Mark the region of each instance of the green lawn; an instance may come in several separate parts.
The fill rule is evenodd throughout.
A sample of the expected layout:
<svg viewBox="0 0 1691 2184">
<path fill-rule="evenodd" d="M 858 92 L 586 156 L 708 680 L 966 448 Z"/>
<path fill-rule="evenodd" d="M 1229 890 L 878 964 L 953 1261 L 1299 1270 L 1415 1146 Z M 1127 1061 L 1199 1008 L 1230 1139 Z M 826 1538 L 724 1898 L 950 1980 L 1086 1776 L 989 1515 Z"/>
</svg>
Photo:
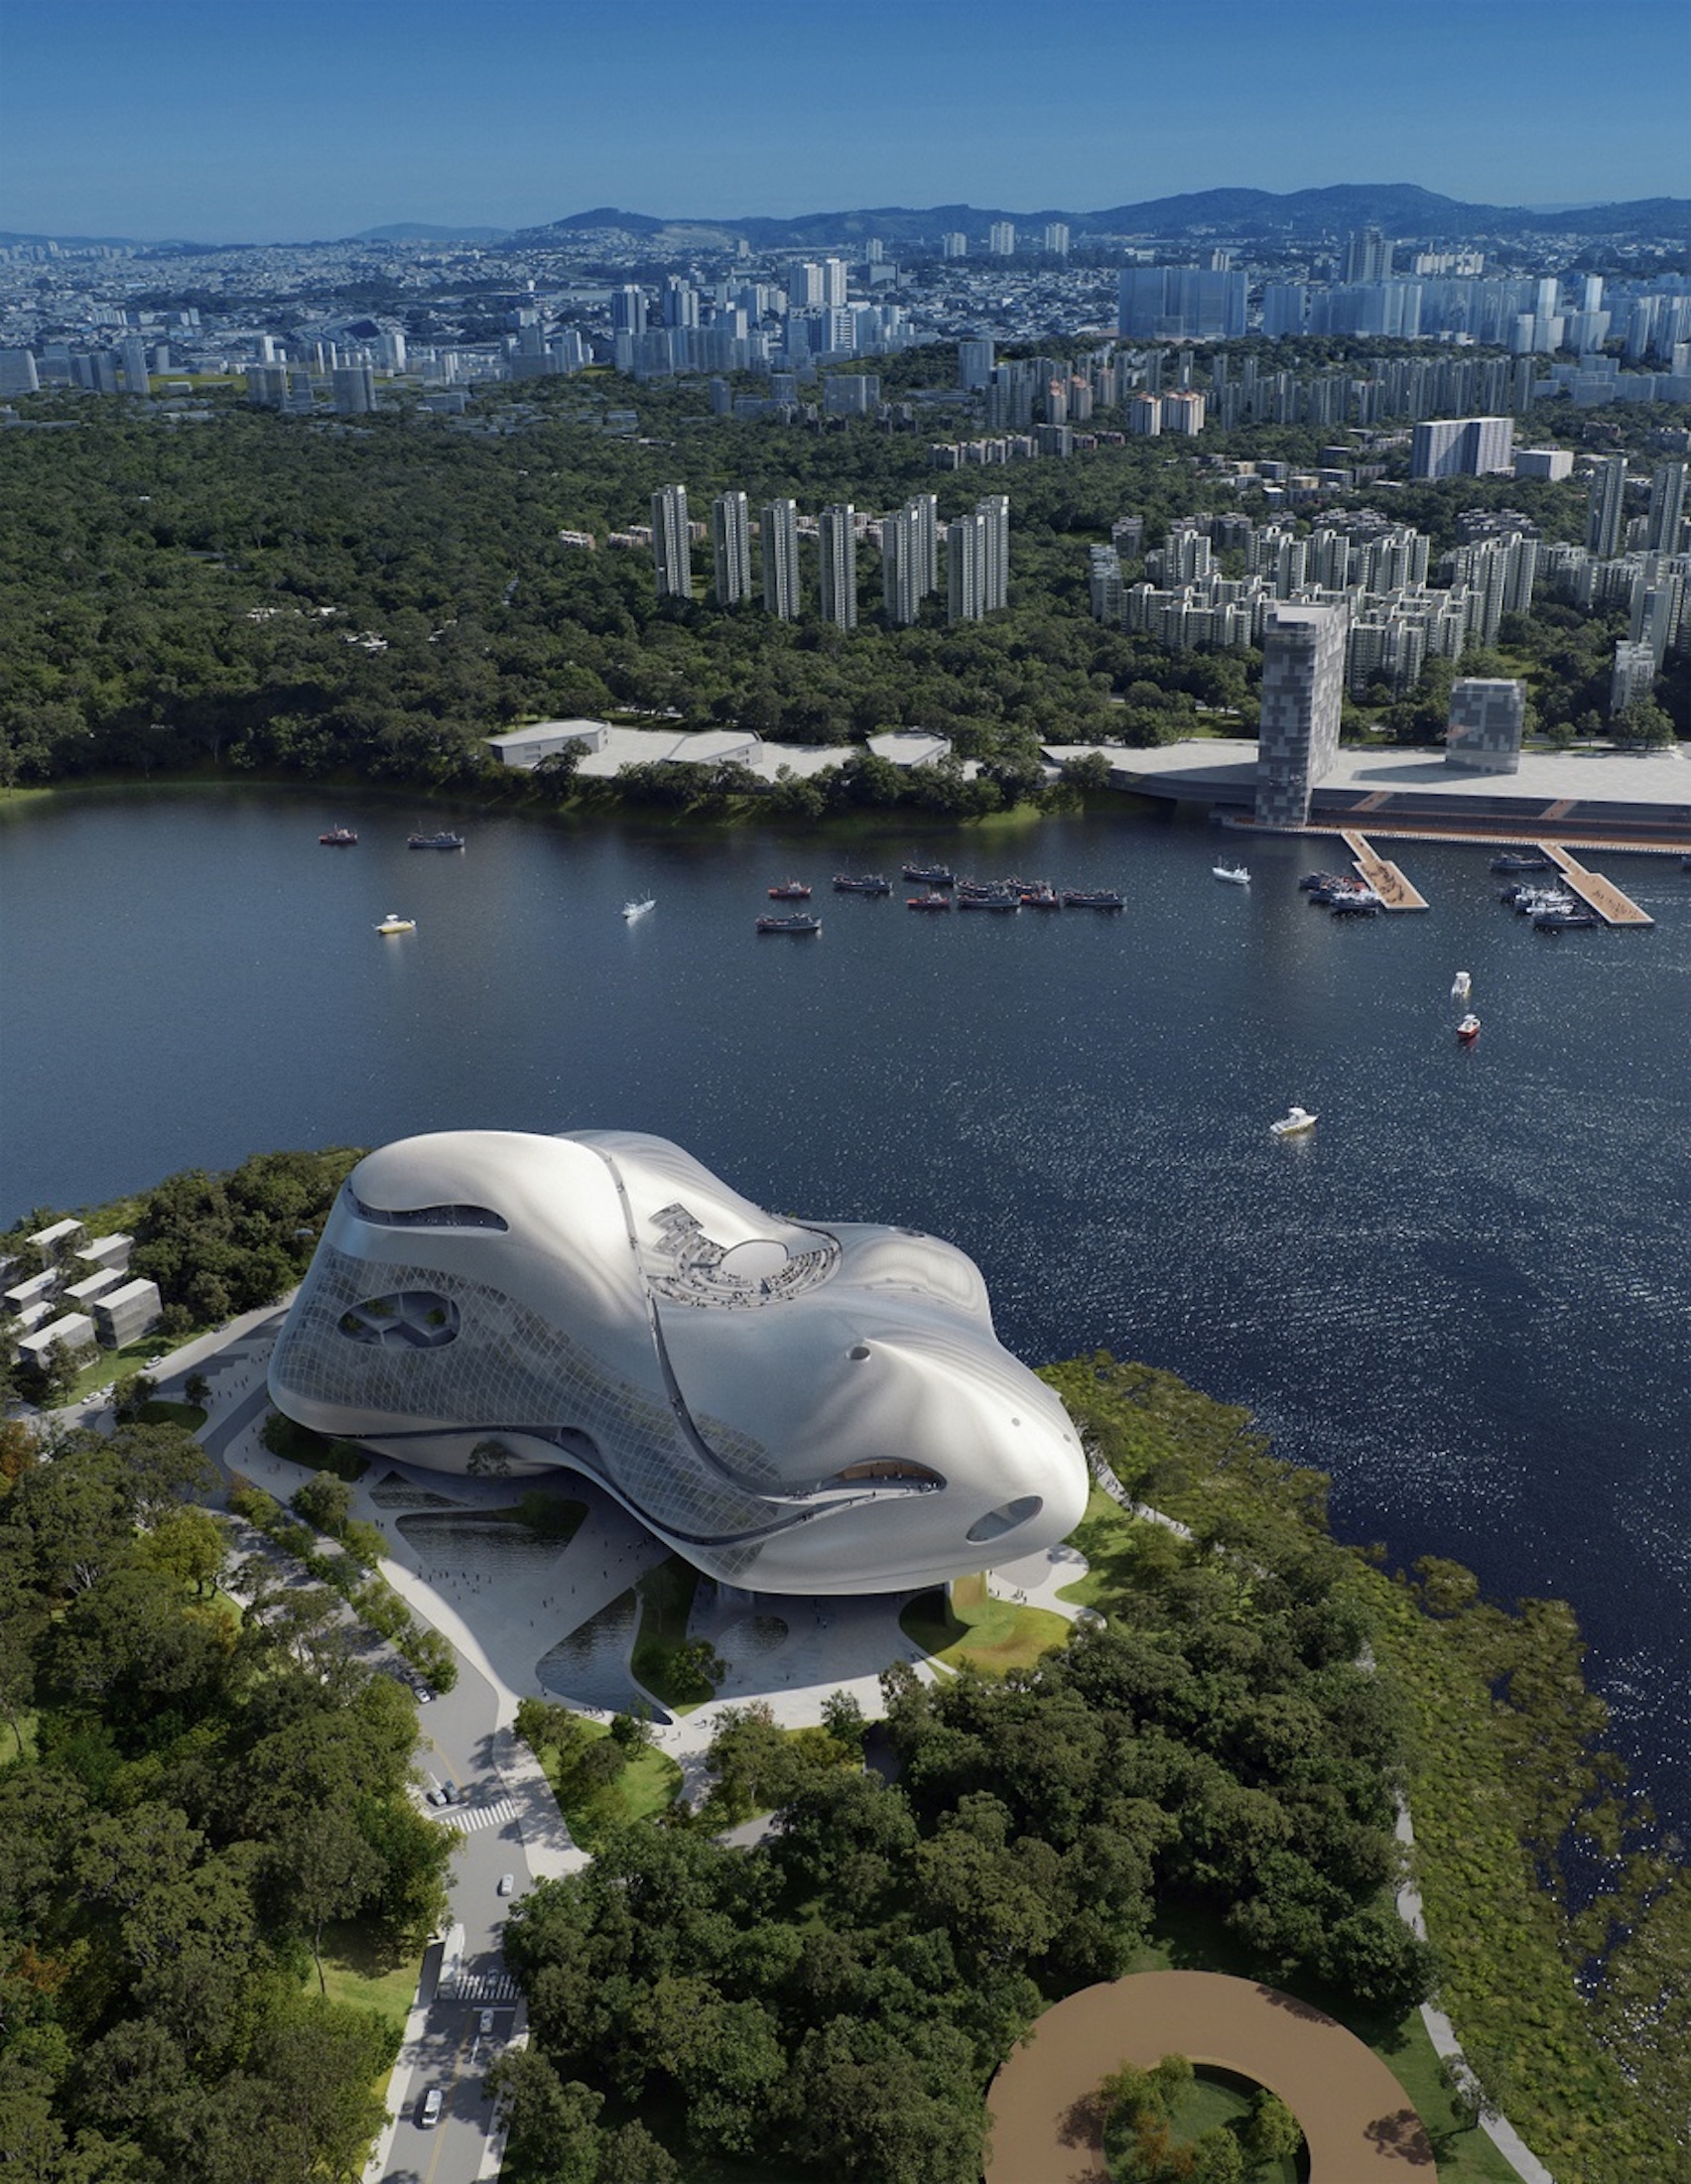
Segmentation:
<svg viewBox="0 0 1691 2184">
<path fill-rule="evenodd" d="M 36 1738 L 37 1714 L 33 1711 L 21 1710 L 18 1718 L 21 1736 L 15 1735 L 9 1724 L 0 1722 L 0 1768 L 20 1757 L 33 1761 L 38 1757 Z"/>
<path fill-rule="evenodd" d="M 329 1923 L 324 1930 L 323 1962 L 326 1991 L 330 1999 L 375 2010 L 402 2032 L 416 1992 L 421 1969 L 421 1957 L 393 1951 L 362 1920 Z M 315 1984 L 315 1966 L 309 1976 Z"/>
<path fill-rule="evenodd" d="M 605 1837 L 616 1829 L 652 1819 L 674 1802 L 684 1780 L 680 1766 L 666 1754 L 650 1747 L 637 1753 L 612 1783 L 582 1796 L 560 1785 L 557 1748 L 545 1744 L 537 1754 L 575 1841 L 589 1852 L 597 1849 Z M 610 1735 L 607 1725 L 584 1722 L 583 1726 L 591 1741 L 602 1740 Z"/>
<path fill-rule="evenodd" d="M 1233 2126 L 1241 2123 L 1251 2113 L 1253 2090 L 1244 2079 L 1200 2068 L 1184 2094 L 1172 2105 L 1170 2117 L 1171 2136 L 1178 2145 L 1190 2145 L 1204 2130 L 1218 2126 Z M 1243 2174 L 1244 2184 L 1298 2184 L 1299 2166 L 1295 2158 L 1283 2158 L 1245 2168 Z M 1133 2173 L 1123 2165 L 1118 2171 L 1106 2133 L 1106 2154 L 1110 2176 Z"/>
<path fill-rule="evenodd" d="M 982 1574 L 954 1580 L 948 1593 L 939 1589 L 920 1595 L 900 1611 L 900 1627 L 933 1658 L 954 1671 L 967 1663 L 993 1675 L 1032 1665 L 1042 1654 L 1066 1642 L 1071 1630 L 1070 1622 L 1050 1610 L 1020 1606 L 989 1596 Z"/>
<path fill-rule="evenodd" d="M 1427 2128 L 1435 2149 L 1439 2184 L 1519 2184 L 1512 2167 L 1485 2134 L 1463 2121 L 1440 2078 L 1440 2065 L 1418 2008 L 1390 2020 L 1352 2006 L 1319 1986 L 1287 1981 L 1284 1989 L 1330 2013 L 1371 2048 L 1398 2080 Z M 1175 1907 L 1165 1910 L 1128 1968 L 1131 1973 L 1175 1969 L 1213 1972 L 1259 1980 L 1263 1971 L 1214 1914 Z"/>
<path fill-rule="evenodd" d="M 130 1372 L 145 1371 L 150 1360 L 163 1356 L 193 1337 L 171 1338 L 156 1330 L 115 1350 L 100 1349 L 78 1372 L 66 1393 L 56 1400 L 54 1408 L 87 1397 Z"/>
<path fill-rule="evenodd" d="M 158 1398 L 153 1398 L 141 1406 L 139 1416 L 141 1424 L 170 1424 L 182 1427 L 192 1433 L 196 1433 L 206 1420 L 207 1412 L 202 1406 L 194 1403 Z"/>
<path fill-rule="evenodd" d="M 1108 1599 L 1119 1592 L 1127 1578 L 1141 1521 L 1130 1516 L 1108 1493 L 1094 1483 L 1085 1514 L 1069 1540 L 1088 1560 L 1087 1574 L 1058 1590 L 1061 1600 L 1102 1611 Z"/>
</svg>

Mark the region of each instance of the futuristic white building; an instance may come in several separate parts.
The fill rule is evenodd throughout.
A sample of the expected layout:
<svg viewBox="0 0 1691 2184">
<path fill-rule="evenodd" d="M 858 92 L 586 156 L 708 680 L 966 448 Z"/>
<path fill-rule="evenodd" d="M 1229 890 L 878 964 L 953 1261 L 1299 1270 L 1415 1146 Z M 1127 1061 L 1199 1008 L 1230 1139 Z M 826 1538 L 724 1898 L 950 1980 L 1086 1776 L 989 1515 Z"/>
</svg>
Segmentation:
<svg viewBox="0 0 1691 2184">
<path fill-rule="evenodd" d="M 573 1471 L 593 1478 L 673 1549 L 718 1580 L 767 1592 L 843 1594 L 922 1587 L 1053 1545 L 1080 1520 L 1089 1487 L 1079 1437 L 1057 1397 L 995 1341 L 980 1272 L 960 1250 L 912 1229 L 866 1224 L 803 1225 L 762 1213 L 670 1142 L 643 1134 L 590 1131 L 560 1137 L 467 1130 L 405 1139 L 367 1156 L 348 1177 L 274 1351 L 269 1390 L 290 1418 L 412 1464 L 462 1474 L 479 1442 L 502 1443 L 514 1472 Z"/>
</svg>

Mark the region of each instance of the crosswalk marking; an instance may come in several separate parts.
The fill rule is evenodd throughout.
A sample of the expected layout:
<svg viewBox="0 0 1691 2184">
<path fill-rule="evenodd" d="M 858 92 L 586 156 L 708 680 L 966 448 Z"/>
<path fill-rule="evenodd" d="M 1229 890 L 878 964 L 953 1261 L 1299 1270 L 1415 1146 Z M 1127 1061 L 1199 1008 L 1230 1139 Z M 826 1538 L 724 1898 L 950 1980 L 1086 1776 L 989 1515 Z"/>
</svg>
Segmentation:
<svg viewBox="0 0 1691 2184">
<path fill-rule="evenodd" d="M 475 1974 L 471 1975 L 456 1975 L 441 1984 L 439 1991 L 440 1997 L 475 2004 L 492 2005 L 514 2002 L 519 1995 L 516 1981 L 509 1974 Z"/>
<path fill-rule="evenodd" d="M 468 1806 L 459 1805 L 435 1810 L 434 1815 L 442 1824 L 455 1827 L 465 1833 L 475 1832 L 491 1827 L 501 1827 L 518 1819 L 518 1808 L 509 1797 L 501 1797 L 485 1804 Z"/>
</svg>

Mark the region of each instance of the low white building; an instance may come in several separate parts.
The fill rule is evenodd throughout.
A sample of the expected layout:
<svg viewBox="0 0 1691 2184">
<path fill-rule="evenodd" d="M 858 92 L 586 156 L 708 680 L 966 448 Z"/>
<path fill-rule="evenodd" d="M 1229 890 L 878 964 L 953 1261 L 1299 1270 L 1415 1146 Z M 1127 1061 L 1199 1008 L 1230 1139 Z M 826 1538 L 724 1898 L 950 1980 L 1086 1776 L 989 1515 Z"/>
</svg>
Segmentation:
<svg viewBox="0 0 1691 2184">
<path fill-rule="evenodd" d="M 102 1346 L 118 1349 L 158 1325 L 162 1307 L 160 1293 L 156 1283 L 144 1278 L 136 1278 L 94 1300 L 92 1307 L 93 1323 Z"/>
<path fill-rule="evenodd" d="M 124 1274 L 119 1270 L 108 1266 L 72 1284 L 67 1285 L 64 1293 L 65 1303 L 79 1310 L 90 1309 L 93 1300 L 106 1294 L 124 1279 Z"/>
<path fill-rule="evenodd" d="M 573 743 L 580 746 L 585 754 L 602 749 L 607 736 L 612 732 L 607 723 L 586 719 L 568 719 L 536 723 L 484 739 L 508 769 L 532 771 L 546 758 L 560 754 Z"/>
<path fill-rule="evenodd" d="M 93 1348 L 95 1343 L 95 1326 L 86 1314 L 64 1314 L 48 1322 L 23 1338 L 18 1345 L 19 1359 L 44 1360 L 55 1345 L 62 1345 L 72 1354 Z"/>
<path fill-rule="evenodd" d="M 9 1288 L 3 1293 L 6 1306 L 14 1313 L 18 1313 L 56 1294 L 60 1278 L 58 1269 L 50 1268 Z"/>
<path fill-rule="evenodd" d="M 122 1272 L 127 1270 L 134 1240 L 130 1234 L 114 1232 L 91 1239 L 77 1250 L 76 1257 L 95 1271 L 109 1269 Z"/>
<path fill-rule="evenodd" d="M 66 1218 L 37 1232 L 27 1240 L 52 1260 L 62 1257 L 85 1234 L 84 1225 L 78 1219 Z"/>
</svg>

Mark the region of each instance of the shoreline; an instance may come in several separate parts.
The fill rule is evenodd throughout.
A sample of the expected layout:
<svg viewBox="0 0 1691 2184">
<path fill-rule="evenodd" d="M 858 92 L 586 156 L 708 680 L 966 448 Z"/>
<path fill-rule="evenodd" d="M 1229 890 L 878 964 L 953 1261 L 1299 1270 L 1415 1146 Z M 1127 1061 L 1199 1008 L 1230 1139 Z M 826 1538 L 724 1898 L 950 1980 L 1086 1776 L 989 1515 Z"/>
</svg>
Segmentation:
<svg viewBox="0 0 1691 2184">
<path fill-rule="evenodd" d="M 1022 831 L 1052 819 L 1078 819 L 1109 814 L 1138 819 L 1170 816 L 1166 800 L 1118 791 L 1077 792 L 1072 807 L 1053 810 L 1028 800 L 981 815 L 952 815 L 899 804 L 811 816 L 766 810 L 766 796 L 734 797 L 723 810 L 673 810 L 588 794 L 548 803 L 517 786 L 529 777 L 515 774 L 508 788 L 495 783 L 452 789 L 338 777 L 311 778 L 255 770 L 241 773 L 164 773 L 143 778 L 120 772 L 76 776 L 50 783 L 0 788 L 0 822 L 14 811 L 76 798 L 158 791 L 215 794 L 252 789 L 305 795 L 357 797 L 443 810 L 472 809 L 580 827 L 613 822 L 663 832 L 686 829 L 726 833 L 762 823 L 783 834 L 849 836 L 895 825 L 920 835 Z"/>
</svg>

